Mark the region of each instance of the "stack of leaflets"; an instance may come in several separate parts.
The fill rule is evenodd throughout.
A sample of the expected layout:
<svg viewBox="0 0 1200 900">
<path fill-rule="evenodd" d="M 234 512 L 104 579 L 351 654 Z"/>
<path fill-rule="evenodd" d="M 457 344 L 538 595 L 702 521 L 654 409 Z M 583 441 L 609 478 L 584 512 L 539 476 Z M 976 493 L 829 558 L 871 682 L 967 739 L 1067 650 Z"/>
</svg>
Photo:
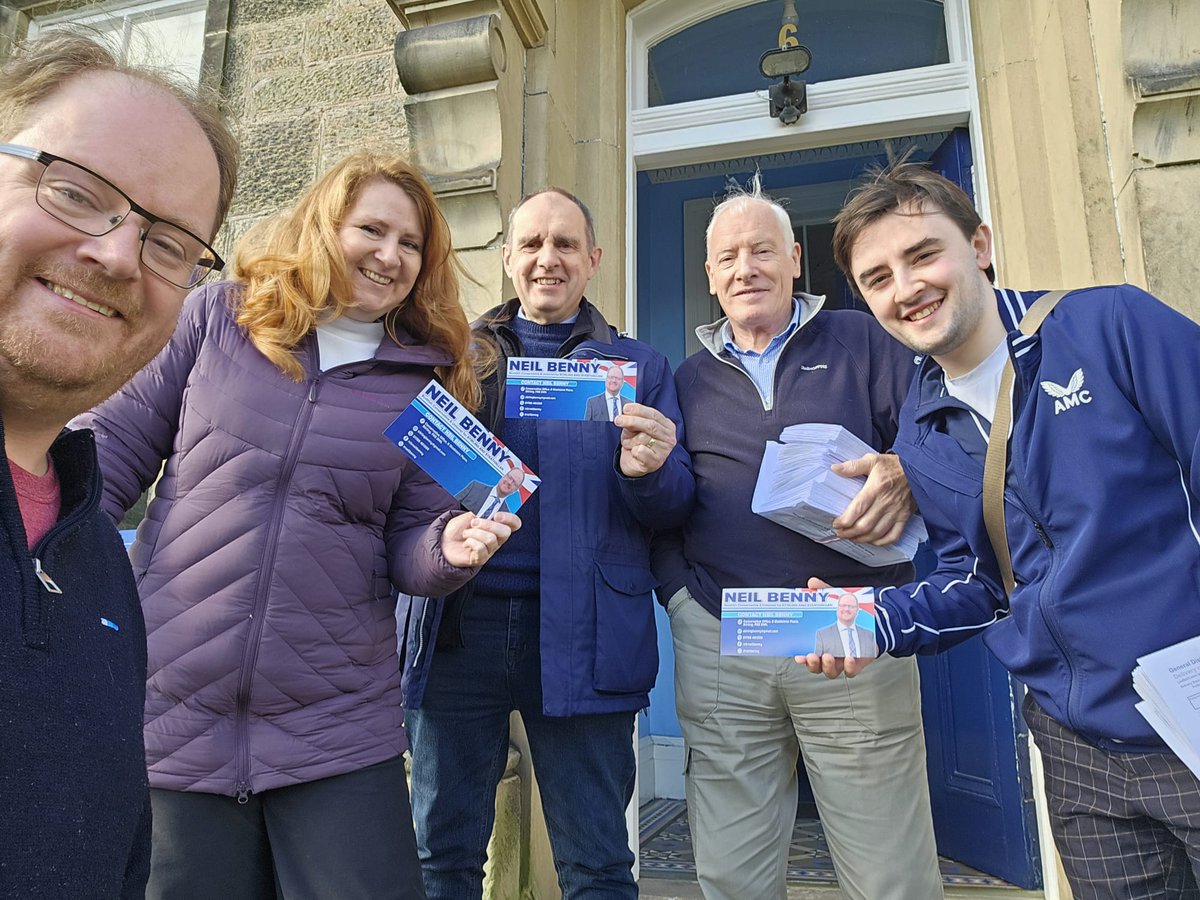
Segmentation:
<svg viewBox="0 0 1200 900">
<path fill-rule="evenodd" d="M 927 538 L 924 522 L 918 515 L 908 521 L 899 541 L 888 547 L 878 547 L 838 538 L 832 526 L 833 520 L 842 513 L 865 483 L 865 477 L 849 478 L 835 474 L 829 467 L 834 463 L 851 461 L 875 450 L 840 425 L 811 423 L 792 425 L 782 430 L 779 442 L 767 442 L 752 502 L 752 511 L 871 567 L 894 565 L 912 560 L 919 543 Z"/>
<path fill-rule="evenodd" d="M 1195 775 L 1200 776 L 1200 635 L 1139 658 L 1132 675 L 1134 689 L 1142 699 L 1135 707 L 1167 744 Z"/>
</svg>

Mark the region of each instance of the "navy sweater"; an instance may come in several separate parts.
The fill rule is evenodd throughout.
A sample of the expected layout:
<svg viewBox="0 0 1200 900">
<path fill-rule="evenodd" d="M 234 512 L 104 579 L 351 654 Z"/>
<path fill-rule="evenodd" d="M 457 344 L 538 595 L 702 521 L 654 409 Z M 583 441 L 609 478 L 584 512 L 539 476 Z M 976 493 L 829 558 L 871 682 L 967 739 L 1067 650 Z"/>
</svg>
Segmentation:
<svg viewBox="0 0 1200 900">
<path fill-rule="evenodd" d="M 523 524 L 480 572 L 474 581 L 475 593 L 482 595 L 538 600 L 540 591 L 540 492 L 535 492 L 518 511 Z M 516 316 L 510 324 L 521 344 L 521 352 L 530 357 L 554 357 L 572 332 L 573 323 L 542 325 Z M 538 453 L 537 420 L 505 418 L 496 432 L 513 452 L 535 472 L 540 471 Z M 500 409 L 505 405 L 501 397 Z"/>
<path fill-rule="evenodd" d="M 30 554 L 8 466 L 0 465 L 0 798 L 0 898 L 142 898 L 149 872 L 150 811 L 142 732 L 146 663 L 145 630 L 133 576 L 120 536 L 98 507 L 100 481 L 91 432 L 73 432 L 60 435 L 51 452 L 61 485 L 61 517 Z M 49 581 L 45 585 L 34 572 L 36 559 Z"/>
<path fill-rule="evenodd" d="M 778 440 L 782 428 L 795 423 L 838 423 L 878 450 L 889 450 L 897 432 L 898 414 L 915 370 L 913 354 L 887 335 L 871 316 L 855 310 L 821 311 L 792 335 L 777 361 L 773 406 L 767 410 L 755 385 L 728 351 L 700 350 L 683 362 L 676 374 L 677 391 L 685 423 L 685 445 L 692 458 L 697 487 L 695 511 L 682 529 L 657 537 L 652 561 L 662 603 L 684 586 L 709 611 L 719 617 L 722 588 L 804 586 L 812 575 L 843 586 L 889 585 L 911 580 L 912 565 L 871 568 L 752 512 L 751 502 L 766 442 Z"/>
</svg>

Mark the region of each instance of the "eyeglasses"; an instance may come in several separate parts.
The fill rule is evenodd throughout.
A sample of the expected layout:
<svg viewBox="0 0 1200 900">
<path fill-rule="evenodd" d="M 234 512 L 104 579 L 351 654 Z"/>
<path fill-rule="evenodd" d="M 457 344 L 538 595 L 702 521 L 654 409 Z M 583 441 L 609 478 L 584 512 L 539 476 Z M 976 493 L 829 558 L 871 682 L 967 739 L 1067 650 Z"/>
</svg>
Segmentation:
<svg viewBox="0 0 1200 900">
<path fill-rule="evenodd" d="M 0 153 L 32 160 L 46 166 L 37 184 L 36 201 L 41 208 L 58 220 L 88 235 L 101 236 L 113 231 L 133 212 L 150 223 L 140 230 L 140 261 L 147 269 L 175 286 L 188 289 L 196 286 L 211 273 L 224 267 L 224 261 L 206 242 L 180 226 L 147 211 L 105 178 L 74 162 L 33 148 L 0 143 Z"/>
</svg>

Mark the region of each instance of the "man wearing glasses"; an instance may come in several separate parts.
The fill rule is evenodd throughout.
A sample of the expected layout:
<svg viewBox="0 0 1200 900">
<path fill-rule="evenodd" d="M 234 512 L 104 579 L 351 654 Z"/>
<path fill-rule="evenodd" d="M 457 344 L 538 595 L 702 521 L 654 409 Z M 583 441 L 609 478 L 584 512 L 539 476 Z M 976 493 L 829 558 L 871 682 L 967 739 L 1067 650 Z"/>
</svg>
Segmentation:
<svg viewBox="0 0 1200 900">
<path fill-rule="evenodd" d="M 175 326 L 186 291 L 223 263 L 209 245 L 230 204 L 236 176 L 236 145 L 216 111 L 154 73 L 125 66 L 85 38 L 58 37 L 33 45 L 0 69 L 0 436 L 9 465 L 0 467 L 0 792 L 5 812 L 0 825 L 0 895 L 19 897 L 141 897 L 149 869 L 149 805 L 142 741 L 142 713 L 146 667 L 145 636 L 135 585 L 119 536 L 97 505 L 101 485 L 90 432 L 63 432 L 68 420 L 108 397 L 162 348 Z"/>
</svg>

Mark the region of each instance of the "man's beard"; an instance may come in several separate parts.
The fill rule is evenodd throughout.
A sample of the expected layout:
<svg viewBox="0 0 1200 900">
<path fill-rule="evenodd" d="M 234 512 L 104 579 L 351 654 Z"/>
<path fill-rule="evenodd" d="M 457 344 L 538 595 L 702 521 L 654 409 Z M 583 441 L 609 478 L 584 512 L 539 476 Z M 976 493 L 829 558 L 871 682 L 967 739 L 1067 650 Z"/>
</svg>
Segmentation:
<svg viewBox="0 0 1200 900">
<path fill-rule="evenodd" d="M 17 333 L 0 325 L 0 373 L 6 373 L 2 379 L 7 405 L 34 409 L 43 404 L 58 405 L 64 402 L 82 412 L 100 403 L 123 385 L 145 363 L 111 353 L 92 366 L 65 368 L 57 363 L 41 346 L 41 336 L 29 331 Z"/>
<path fill-rule="evenodd" d="M 70 409 L 72 414 L 90 409 L 120 388 L 157 353 L 170 333 L 161 338 L 143 333 L 143 313 L 131 289 L 93 271 L 40 259 L 23 264 L 14 283 L 0 284 L 0 290 L 9 294 L 30 280 L 38 279 L 66 286 L 119 311 L 117 322 L 99 322 L 52 307 L 43 311 L 33 324 L 5 316 L 4 301 L 0 298 L 0 381 L 5 409 Z M 108 332 L 103 345 L 70 358 L 62 346 L 64 334 L 81 341 L 86 346 L 87 338 L 98 331 L 98 326 Z M 111 333 L 118 324 L 122 335 L 115 340 Z"/>
<path fill-rule="evenodd" d="M 941 334 L 925 339 L 915 339 L 910 335 L 905 335 L 909 340 L 900 339 L 911 349 L 920 354 L 937 358 L 952 353 L 969 340 L 975 332 L 983 315 L 982 306 L 975 296 L 968 293 L 969 289 L 957 284 L 951 292 L 944 292 L 942 300 L 943 306 L 939 313 L 945 316 L 946 320 Z"/>
</svg>

